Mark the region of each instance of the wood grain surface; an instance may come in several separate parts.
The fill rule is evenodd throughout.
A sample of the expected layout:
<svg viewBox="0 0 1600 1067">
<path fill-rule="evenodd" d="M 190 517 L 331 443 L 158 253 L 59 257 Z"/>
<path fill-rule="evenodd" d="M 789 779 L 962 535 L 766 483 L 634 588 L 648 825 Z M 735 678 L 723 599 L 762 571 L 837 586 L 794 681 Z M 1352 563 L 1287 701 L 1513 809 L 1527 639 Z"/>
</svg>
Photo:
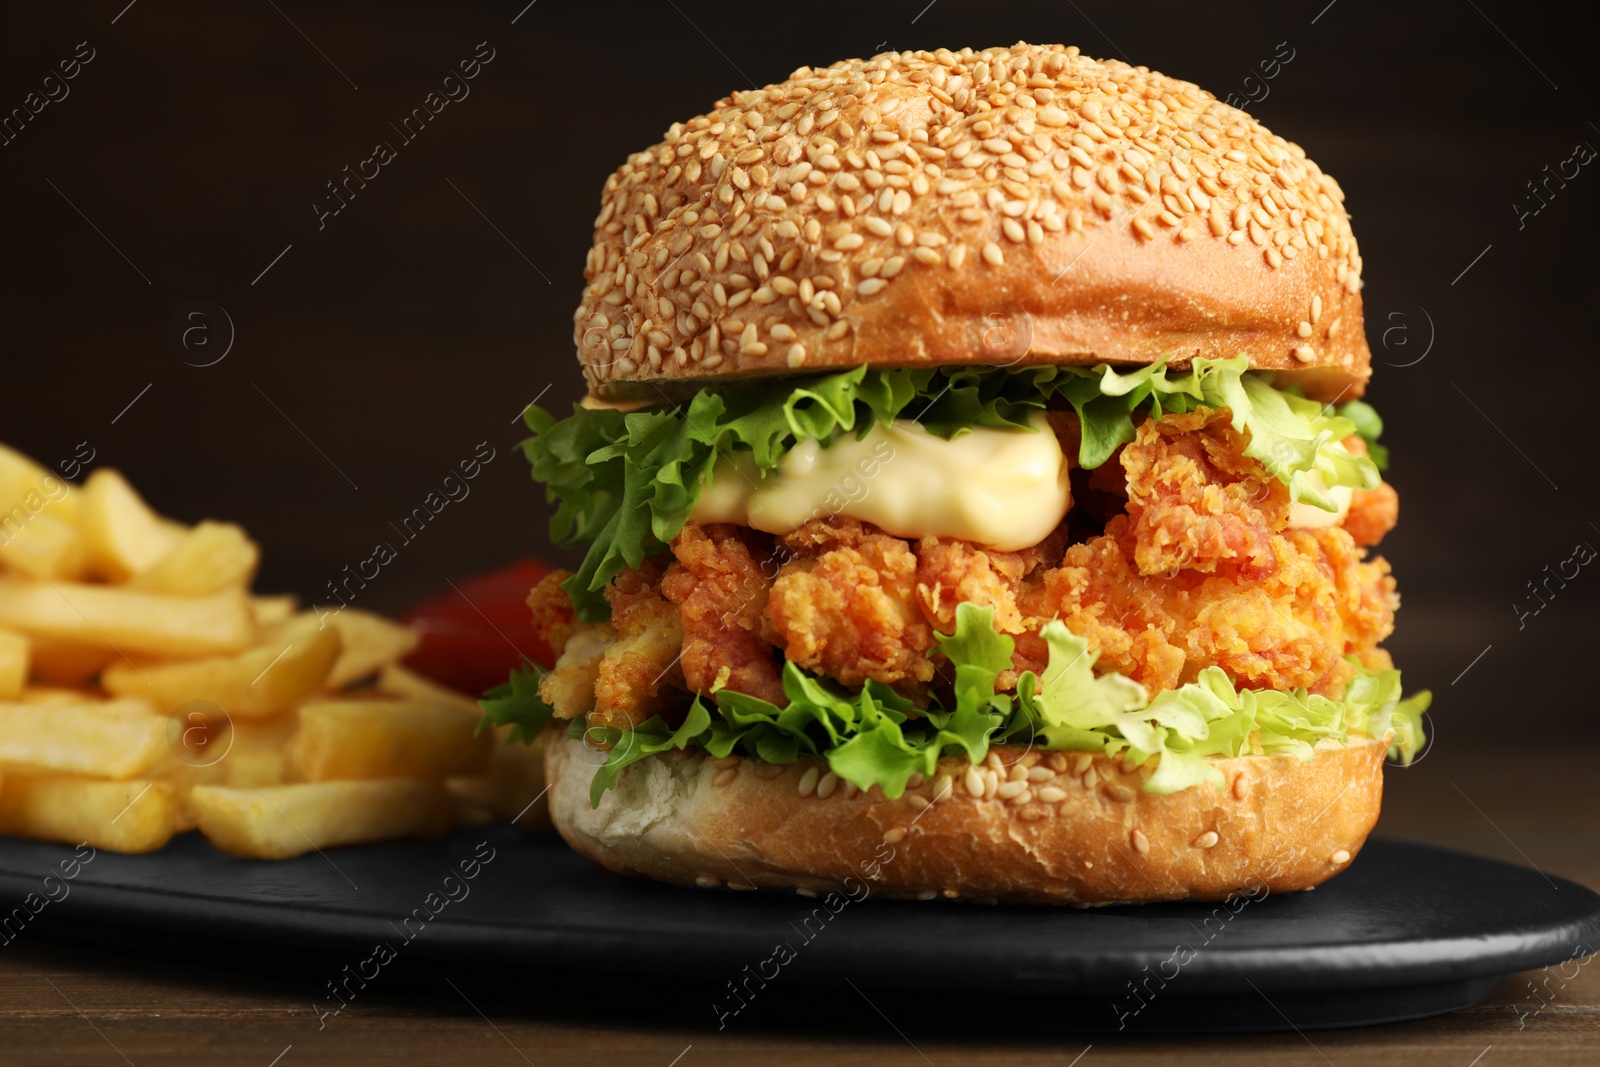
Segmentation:
<svg viewBox="0 0 1600 1067">
<path fill-rule="evenodd" d="M 320 1028 L 306 981 L 254 974 L 247 955 L 199 964 L 141 957 L 23 936 L 0 952 L 0 1064 L 238 1064 L 287 1067 L 315 1064 L 585 1064 L 619 1062 L 685 1067 L 758 1064 L 898 1065 L 1029 1064 L 1092 1067 L 1108 1063 L 1263 1064 L 1391 1064 L 1484 1067 L 1600 1063 L 1600 971 L 1587 960 L 1516 976 L 1480 1005 L 1437 1018 L 1377 1027 L 1269 1035 L 1158 1038 L 953 1032 L 934 1005 L 922 1018 L 886 1018 L 849 988 L 840 989 L 832 1017 L 802 1019 L 788 1031 L 731 1024 L 725 1031 L 651 1018 L 639 1009 L 651 992 L 632 984 L 598 989 L 582 1018 L 565 1017 L 509 989 L 484 991 L 441 974 L 401 990 L 376 988 Z M 1381 833 L 1484 853 L 1600 887 L 1600 805 L 1588 771 L 1597 752 L 1578 750 L 1537 762 L 1442 746 L 1413 768 L 1391 772 Z M 982 991 L 955 987 L 951 997 L 982 998 Z"/>
</svg>

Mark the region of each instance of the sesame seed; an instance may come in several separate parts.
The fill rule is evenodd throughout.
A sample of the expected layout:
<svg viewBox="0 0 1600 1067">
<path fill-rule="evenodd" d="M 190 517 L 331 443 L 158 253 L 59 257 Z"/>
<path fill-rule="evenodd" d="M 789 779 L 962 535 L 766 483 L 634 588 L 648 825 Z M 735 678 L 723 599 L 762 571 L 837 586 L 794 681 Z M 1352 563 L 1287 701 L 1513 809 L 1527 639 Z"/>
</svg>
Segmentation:
<svg viewBox="0 0 1600 1067">
<path fill-rule="evenodd" d="M 1087 790 L 1093 790 L 1098 783 L 1099 777 L 1097 770 L 1091 766 L 1083 777 L 1082 781 L 1083 787 Z"/>
<path fill-rule="evenodd" d="M 1346 849 L 1338 849 L 1331 857 L 1331 862 L 1336 865 L 1342 865 L 1350 861 L 1351 855 Z"/>
<path fill-rule="evenodd" d="M 800 344 L 794 344 L 788 350 L 785 357 L 787 365 L 792 368 L 796 368 L 804 364 L 806 357 L 806 350 L 804 345 Z"/>
<path fill-rule="evenodd" d="M 896 827 L 884 832 L 882 839 L 885 843 L 893 845 L 901 842 L 905 839 L 907 832 L 905 828 Z"/>
<path fill-rule="evenodd" d="M 1304 338 L 1310 336 L 1312 332 L 1312 324 L 1308 321 L 1299 321 L 1296 326 L 1296 334 L 1300 337 Z"/>
<path fill-rule="evenodd" d="M 1004 258 L 999 245 L 992 241 L 984 243 L 982 250 L 982 259 L 991 266 L 1003 266 Z"/>
<path fill-rule="evenodd" d="M 1039 800 L 1048 803 L 1058 803 L 1066 799 L 1067 795 L 1065 791 L 1055 786 L 1044 786 L 1039 788 L 1036 794 Z"/>
<path fill-rule="evenodd" d="M 799 896 L 814 899 L 818 897 L 818 893 L 816 891 L 806 887 L 795 887 L 795 893 Z"/>
<path fill-rule="evenodd" d="M 1102 791 L 1107 798 L 1120 803 L 1125 803 L 1133 799 L 1136 795 L 1134 789 L 1119 783 L 1107 783 Z"/>
<path fill-rule="evenodd" d="M 1136 828 L 1130 832 L 1130 841 L 1134 849 L 1141 854 L 1147 854 L 1150 848 L 1150 844 L 1146 835 L 1140 830 Z"/>
<path fill-rule="evenodd" d="M 1026 775 L 1031 782 L 1042 782 L 1054 778 L 1057 772 L 1053 767 L 1043 764 L 1036 764 L 1027 770 Z"/>
<path fill-rule="evenodd" d="M 1236 800 L 1242 801 L 1246 799 L 1250 792 L 1250 782 L 1242 772 L 1234 778 L 1232 793 Z"/>
<path fill-rule="evenodd" d="M 832 795 L 839 784 L 840 780 L 834 772 L 830 771 L 821 777 L 817 786 L 816 795 L 823 800 Z"/>
<path fill-rule="evenodd" d="M 1018 796 L 1028 788 L 1026 781 L 1010 781 L 997 787 L 997 795 L 1002 799 L 1011 799 Z"/>
<path fill-rule="evenodd" d="M 1318 322 L 1320 318 L 1322 309 L 1322 300 L 1320 295 L 1313 295 L 1311 305 L 1311 322 L 1314 324 Z"/>
<path fill-rule="evenodd" d="M 984 778 L 975 765 L 967 771 L 965 778 L 965 784 L 968 794 L 976 798 L 983 795 L 985 787 Z"/>
<path fill-rule="evenodd" d="M 716 888 L 722 884 L 720 879 L 708 874 L 701 874 L 696 876 L 695 883 L 698 887 L 705 888 Z"/>
<path fill-rule="evenodd" d="M 1295 347 L 1292 351 L 1295 358 L 1303 362 L 1312 362 L 1315 358 L 1315 350 L 1309 345 L 1301 345 Z"/>
<path fill-rule="evenodd" d="M 1191 842 L 1191 847 L 1207 849 L 1214 847 L 1219 842 L 1219 836 L 1215 830 L 1208 830 L 1200 835 Z"/>
<path fill-rule="evenodd" d="M 811 766 L 804 771 L 799 779 L 798 788 L 800 796 L 810 796 L 815 791 L 819 776 L 818 766 Z"/>
<path fill-rule="evenodd" d="M 856 293 L 861 296 L 872 296 L 887 286 L 888 282 L 880 277 L 875 278 L 867 278 L 856 285 Z"/>
<path fill-rule="evenodd" d="M 915 895 L 915 899 L 922 901 L 934 900 L 939 896 L 938 891 L 931 889 L 919 890 Z"/>
</svg>

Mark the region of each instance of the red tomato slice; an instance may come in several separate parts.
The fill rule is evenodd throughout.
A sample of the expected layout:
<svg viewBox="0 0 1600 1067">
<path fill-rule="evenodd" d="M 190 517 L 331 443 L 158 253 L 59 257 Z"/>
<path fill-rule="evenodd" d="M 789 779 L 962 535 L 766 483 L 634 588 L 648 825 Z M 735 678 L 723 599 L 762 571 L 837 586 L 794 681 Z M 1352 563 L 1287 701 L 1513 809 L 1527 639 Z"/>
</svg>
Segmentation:
<svg viewBox="0 0 1600 1067">
<path fill-rule="evenodd" d="M 553 650 L 533 633 L 526 601 L 530 588 L 553 568 L 539 561 L 524 558 L 501 570 L 460 581 L 443 594 L 406 612 L 401 618 L 420 636 L 418 648 L 404 661 L 407 667 L 438 683 L 464 693 L 477 694 L 504 682 L 512 669 L 521 664 L 524 657 L 548 669 L 554 662 Z"/>
</svg>

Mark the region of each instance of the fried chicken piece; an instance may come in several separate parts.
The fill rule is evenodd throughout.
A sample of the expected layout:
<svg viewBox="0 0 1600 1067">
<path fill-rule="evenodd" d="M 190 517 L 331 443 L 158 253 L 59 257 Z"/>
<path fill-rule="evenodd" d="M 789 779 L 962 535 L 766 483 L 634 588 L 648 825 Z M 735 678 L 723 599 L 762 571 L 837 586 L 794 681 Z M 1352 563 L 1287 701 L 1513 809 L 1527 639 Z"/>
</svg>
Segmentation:
<svg viewBox="0 0 1600 1067">
<path fill-rule="evenodd" d="M 1287 488 L 1257 461 L 1243 455 L 1245 438 L 1231 426 L 1227 409 L 1204 409 L 1144 421 L 1120 456 L 1128 494 L 1127 513 L 1134 526 L 1135 560 L 1142 575 L 1172 574 L 1182 570 L 1204 573 L 1235 572 L 1256 577 L 1266 577 L 1275 563 L 1271 537 L 1287 523 L 1289 500 Z"/>
<path fill-rule="evenodd" d="M 539 681 L 539 696 L 551 707 L 556 718 L 572 720 L 588 713 L 595 706 L 595 689 L 602 660 L 607 649 L 617 638 L 614 629 L 608 624 L 578 624 L 576 631 L 571 634 L 552 669 L 545 672 Z"/>
<path fill-rule="evenodd" d="M 1381 482 L 1374 490 L 1354 490 L 1349 511 L 1341 524 L 1353 537 L 1357 545 L 1374 546 L 1398 523 L 1398 493 L 1388 482 Z M 1350 434 L 1341 442 L 1348 451 L 1355 455 L 1366 456 L 1370 454 L 1366 441 L 1358 434 Z"/>
<path fill-rule="evenodd" d="M 769 536 L 730 524 L 700 525 L 688 522 L 670 547 L 675 558 L 661 583 L 661 593 L 679 608 L 683 634 L 681 668 L 687 688 L 699 693 L 709 693 L 715 684 L 783 706 L 786 702 L 772 647 L 761 636 L 762 622 L 777 565 L 772 559 L 772 541 Z"/>
<path fill-rule="evenodd" d="M 573 576 L 571 571 L 556 568 L 543 576 L 531 589 L 526 602 L 532 615 L 532 625 L 536 634 L 559 656 L 572 636 L 585 625 L 577 621 L 573 604 L 567 592 L 561 587 L 561 583 Z"/>
<path fill-rule="evenodd" d="M 595 705 L 594 689 L 600 661 L 605 649 L 615 638 L 615 631 L 608 625 L 585 624 L 577 620 L 571 599 L 561 585 L 573 572 L 557 569 L 547 574 L 532 588 L 527 599 L 535 632 L 550 645 L 557 657 L 554 667 L 539 678 L 539 696 L 552 708 L 557 719 L 573 719 L 585 714 Z"/>
<path fill-rule="evenodd" d="M 1385 561 L 1366 561 L 1347 532 L 1337 528 L 1284 531 L 1267 539 L 1267 577 L 1182 571 L 1172 576 L 1143 574 L 1137 564 L 1137 532 L 1129 518 L 1114 519 L 1106 535 L 1068 549 L 1063 566 L 1046 573 L 1040 583 L 1025 587 L 1018 601 L 1028 619 L 1028 632 L 1019 638 L 1015 664 L 1022 669 L 1042 670 L 1048 653 L 1037 632 L 1048 619 L 1058 617 L 1099 654 L 1096 670 L 1121 672 L 1155 692 L 1190 682 L 1207 666 L 1220 666 L 1245 687 L 1276 689 L 1303 687 L 1330 697 L 1340 693 L 1355 671 L 1344 656 L 1369 652 L 1392 631 L 1397 598 Z"/>
<path fill-rule="evenodd" d="M 1388 482 L 1381 482 L 1374 490 L 1357 490 L 1353 493 L 1349 511 L 1342 523 L 1342 528 L 1349 532 L 1357 545 L 1366 546 L 1376 545 L 1397 524 L 1399 507 L 1397 491 Z"/>
<path fill-rule="evenodd" d="M 604 592 L 612 608 L 611 626 L 617 635 L 599 660 L 594 688 L 595 705 L 588 719 L 590 726 L 632 728 L 665 708 L 670 691 L 684 689 L 683 674 L 677 663 L 683 640 L 678 608 L 660 594 L 661 572 L 653 560 L 646 559 L 638 570 L 623 570 Z"/>
<path fill-rule="evenodd" d="M 916 597 L 924 618 L 939 632 L 947 634 L 954 632 L 956 606 L 964 601 L 995 607 L 994 625 L 1000 632 L 1016 634 L 1024 629 L 1023 619 L 1016 603 L 1016 593 L 1026 569 L 1021 553 L 988 551 L 970 542 L 924 537 L 917 545 Z"/>
<path fill-rule="evenodd" d="M 822 673 L 849 686 L 860 686 L 870 677 L 908 693 L 918 693 L 933 677 L 933 666 L 921 652 L 932 646 L 932 630 L 917 607 L 917 559 L 908 543 L 853 519 L 832 517 L 809 521 L 781 541 L 800 557 L 783 564 L 771 589 L 765 612 L 765 636 L 799 666 Z"/>
</svg>

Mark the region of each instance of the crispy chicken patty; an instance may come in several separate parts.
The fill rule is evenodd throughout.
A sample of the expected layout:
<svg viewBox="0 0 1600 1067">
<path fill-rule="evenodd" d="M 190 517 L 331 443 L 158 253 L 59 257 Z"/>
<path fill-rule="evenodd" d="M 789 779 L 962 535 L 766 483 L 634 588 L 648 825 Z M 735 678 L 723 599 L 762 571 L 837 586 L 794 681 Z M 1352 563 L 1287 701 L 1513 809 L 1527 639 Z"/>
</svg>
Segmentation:
<svg viewBox="0 0 1600 1067">
<path fill-rule="evenodd" d="M 1336 526 L 1290 530 L 1288 489 L 1251 457 L 1225 410 L 1203 409 L 1142 422 L 1133 441 L 1093 472 L 1074 471 L 1074 508 L 1054 533 L 1033 548 L 1004 553 L 948 538 L 902 539 L 854 519 L 823 516 L 779 537 L 732 525 L 686 525 L 663 555 L 619 576 L 606 591 L 614 614 L 610 624 L 578 624 L 561 583 L 569 572 L 550 573 L 529 595 L 536 628 L 561 657 L 539 689 L 560 718 L 589 714 L 590 725 L 626 727 L 681 704 L 678 694 L 728 688 L 781 704 L 783 660 L 854 687 L 874 678 L 919 701 L 942 681 L 934 634 L 952 632 L 958 603 L 993 606 L 996 629 L 1015 637 L 1014 670 L 1001 675 L 997 688 L 1014 689 L 1020 671 L 1043 671 L 1048 653 L 1039 631 L 1057 617 L 1098 655 L 1097 670 L 1122 672 L 1154 693 L 1192 681 L 1206 667 L 1219 666 L 1246 688 L 1308 690 L 1336 697 L 1355 673 L 1350 656 L 1373 668 L 1391 665 L 1379 643 L 1391 632 L 1398 596 L 1386 562 L 1364 552 L 1396 524 L 1399 498 L 1388 484 L 1355 493 L 1348 515 Z M 1078 430 L 1074 416 L 1051 413 L 1067 456 L 1076 457 Z"/>
</svg>

